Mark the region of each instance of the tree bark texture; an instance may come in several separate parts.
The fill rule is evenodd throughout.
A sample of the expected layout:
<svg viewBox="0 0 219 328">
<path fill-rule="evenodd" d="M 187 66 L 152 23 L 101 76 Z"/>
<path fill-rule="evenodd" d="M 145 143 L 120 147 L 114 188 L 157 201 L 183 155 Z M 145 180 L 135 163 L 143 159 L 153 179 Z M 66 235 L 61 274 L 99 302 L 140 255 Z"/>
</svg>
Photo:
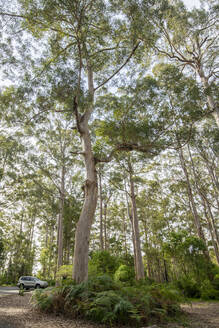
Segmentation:
<svg viewBox="0 0 219 328">
<path fill-rule="evenodd" d="M 219 251 L 218 244 L 216 243 L 214 234 L 211 222 L 209 216 L 207 212 L 205 201 L 204 199 L 203 202 L 203 203 L 205 215 L 208 225 L 210 234 L 211 235 L 212 245 L 213 245 L 216 258 L 216 259 L 219 265 Z"/>
<path fill-rule="evenodd" d="M 141 246 L 140 236 L 139 229 L 139 225 L 137 213 L 136 199 L 135 190 L 132 171 L 133 173 L 132 167 L 130 161 L 129 163 L 130 185 L 131 196 L 132 206 L 132 216 L 133 226 L 134 238 L 134 242 L 136 254 L 136 280 L 144 279 L 145 275 L 144 273 L 144 269 L 142 257 Z"/>
<path fill-rule="evenodd" d="M 89 250 L 90 232 L 96 208 L 98 195 L 97 179 L 97 175 L 95 165 L 95 161 L 92 150 L 91 143 L 91 139 L 90 134 L 88 128 L 88 124 L 85 124 L 81 133 L 85 161 L 86 173 L 86 179 L 84 187 L 85 194 L 85 198 L 83 206 L 77 226 L 76 230 L 75 241 L 74 257 L 73 266 L 73 279 L 78 283 L 82 282 L 87 280 L 88 276 L 88 256 Z"/>
<path fill-rule="evenodd" d="M 101 172 L 100 170 L 98 175 L 99 177 L 99 197 L 100 213 L 100 249 L 102 250 L 104 249 L 103 232 L 103 207 L 102 190 L 102 179 Z"/>
<path fill-rule="evenodd" d="M 58 252 L 57 265 L 57 269 L 59 269 L 59 267 L 63 265 L 63 218 L 64 210 L 65 192 L 65 167 L 64 165 L 62 166 L 61 179 L 60 197 L 59 204 L 59 208 L 58 227 Z"/>
<path fill-rule="evenodd" d="M 205 245 L 206 245 L 205 237 L 203 231 L 198 213 L 196 207 L 196 205 L 194 199 L 190 182 L 189 174 L 187 169 L 186 165 L 182 148 L 180 148 L 179 151 L 179 156 L 182 168 L 186 179 L 187 191 L 189 200 L 189 204 L 191 211 L 193 215 L 195 226 L 197 231 L 198 237 L 204 241 Z"/>
<path fill-rule="evenodd" d="M 86 180 L 84 186 L 85 197 L 83 206 L 78 223 L 77 224 L 75 238 L 74 258 L 73 261 L 73 279 L 78 283 L 82 282 L 87 280 L 88 276 L 88 259 L 89 251 L 90 233 L 93 220 L 96 209 L 98 196 L 98 185 L 96 168 L 96 164 L 92 148 L 91 138 L 89 130 L 89 122 L 91 115 L 93 111 L 94 95 L 94 91 L 93 74 L 92 68 L 88 57 L 86 59 L 87 64 L 88 84 L 88 89 L 90 96 L 90 103 L 82 116 L 78 114 L 77 105 L 75 109 L 76 119 L 78 131 L 80 134 L 82 142 L 82 148 L 84 156 L 84 160 L 86 173 Z"/>
<path fill-rule="evenodd" d="M 126 182 L 125 184 L 125 188 L 126 194 L 125 192 L 126 197 L 127 209 L 127 214 L 131 224 L 132 238 L 133 247 L 134 255 L 134 262 L 135 276 L 137 276 L 136 265 L 136 245 L 134 235 L 133 220 L 133 216 L 131 212 L 129 201 L 128 194 L 126 187 Z"/>
<path fill-rule="evenodd" d="M 108 203 L 104 202 L 104 249 L 107 250 L 108 248 L 107 233 L 107 204 Z"/>
</svg>

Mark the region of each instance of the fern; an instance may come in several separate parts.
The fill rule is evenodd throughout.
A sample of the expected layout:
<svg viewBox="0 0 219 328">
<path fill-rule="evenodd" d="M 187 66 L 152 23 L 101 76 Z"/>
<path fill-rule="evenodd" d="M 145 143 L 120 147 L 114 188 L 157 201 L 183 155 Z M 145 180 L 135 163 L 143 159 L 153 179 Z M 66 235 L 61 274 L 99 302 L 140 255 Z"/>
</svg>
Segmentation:
<svg viewBox="0 0 219 328">
<path fill-rule="evenodd" d="M 49 288 L 45 290 L 38 290 L 34 293 L 33 298 L 35 305 L 42 310 L 48 312 L 60 312 L 67 313 L 74 317 L 86 318 L 91 320 L 109 325 L 115 323 L 124 325 L 128 324 L 136 327 L 141 324 L 148 324 L 153 317 L 162 321 L 169 315 L 174 315 L 179 309 L 178 302 L 180 299 L 180 294 L 171 287 L 168 288 L 161 285 L 143 283 L 137 284 L 133 287 L 129 287 L 120 286 L 113 281 L 110 277 L 105 275 L 90 279 L 87 282 L 76 285 L 76 284 L 59 288 Z"/>
</svg>

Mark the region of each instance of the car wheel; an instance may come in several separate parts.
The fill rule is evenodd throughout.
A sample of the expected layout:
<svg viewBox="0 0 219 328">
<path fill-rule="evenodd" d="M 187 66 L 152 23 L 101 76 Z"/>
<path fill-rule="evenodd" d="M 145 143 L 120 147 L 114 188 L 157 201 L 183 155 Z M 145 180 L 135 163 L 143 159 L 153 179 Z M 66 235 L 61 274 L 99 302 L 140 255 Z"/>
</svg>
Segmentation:
<svg viewBox="0 0 219 328">
<path fill-rule="evenodd" d="M 40 287 L 40 285 L 38 283 L 35 287 L 35 289 L 39 289 Z"/>
</svg>

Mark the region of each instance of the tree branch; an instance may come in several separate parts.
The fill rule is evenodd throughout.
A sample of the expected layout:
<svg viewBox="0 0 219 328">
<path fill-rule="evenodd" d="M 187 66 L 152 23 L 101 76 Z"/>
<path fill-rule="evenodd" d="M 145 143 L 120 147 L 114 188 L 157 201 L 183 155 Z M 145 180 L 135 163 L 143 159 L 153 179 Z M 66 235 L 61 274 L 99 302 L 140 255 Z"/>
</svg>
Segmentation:
<svg viewBox="0 0 219 328">
<path fill-rule="evenodd" d="M 98 90 L 100 88 L 112 79 L 115 75 L 119 73 L 122 68 L 127 64 L 135 52 L 139 45 L 140 45 L 141 41 L 140 40 L 132 50 L 130 54 L 124 63 L 107 79 L 94 89 L 94 91 Z"/>
<path fill-rule="evenodd" d="M 101 49 L 90 55 L 90 57 L 92 57 L 101 52 L 114 50 L 118 48 L 119 44 L 119 43 L 114 47 L 109 48 L 111 47 L 107 48 L 105 48 Z"/>
<path fill-rule="evenodd" d="M 79 155 L 85 155 L 85 152 L 71 151 L 70 153 L 72 154 Z"/>
<path fill-rule="evenodd" d="M 137 144 L 125 143 L 121 144 L 119 144 L 113 149 L 108 157 L 103 158 L 99 158 L 95 157 L 95 162 L 97 163 L 104 162 L 106 163 L 111 161 L 112 159 L 112 158 L 117 151 L 127 151 L 125 152 L 134 151 L 138 151 L 144 153 L 149 153 L 155 155 L 151 150 L 154 146 L 153 144 L 147 145 L 149 146 L 144 146 L 144 147 Z"/>
<path fill-rule="evenodd" d="M 37 20 L 24 15 L 14 14 L 16 13 L 10 13 L 0 12 L 0 16 L 3 15 L 1 16 L 6 16 L 18 18 L 25 19 L 32 22 L 32 23 L 35 22 L 38 24 L 41 24 L 42 26 L 47 28 L 53 31 L 61 33 L 68 36 L 75 37 L 75 36 L 71 34 L 64 31 L 65 30 L 60 30 L 52 27 L 46 24 L 39 20 L 39 21 Z"/>
</svg>

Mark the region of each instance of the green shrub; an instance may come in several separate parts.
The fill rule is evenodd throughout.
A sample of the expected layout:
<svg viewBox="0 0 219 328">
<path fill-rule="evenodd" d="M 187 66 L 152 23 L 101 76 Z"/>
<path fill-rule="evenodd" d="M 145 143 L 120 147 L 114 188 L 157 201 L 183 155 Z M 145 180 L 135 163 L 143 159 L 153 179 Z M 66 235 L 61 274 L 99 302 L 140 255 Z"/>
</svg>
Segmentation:
<svg viewBox="0 0 219 328">
<path fill-rule="evenodd" d="M 19 294 L 18 292 L 19 296 L 24 296 L 24 290 L 25 289 L 21 288 L 19 290 Z"/>
<path fill-rule="evenodd" d="M 148 324 L 152 319 L 163 320 L 169 315 L 175 315 L 179 309 L 178 303 L 179 299 L 179 293 L 172 289 L 157 285 L 149 285 L 143 284 L 133 287 L 126 287 L 118 285 L 110 276 L 104 275 L 91 278 L 86 282 L 79 284 L 75 284 L 58 288 L 48 288 L 44 290 L 35 291 L 33 297 L 33 301 L 35 305 L 42 310 L 48 312 L 62 312 L 74 317 L 85 318 L 93 321 L 110 325 L 114 323 L 126 325 L 132 325 L 136 327 L 141 324 Z"/>
<path fill-rule="evenodd" d="M 166 319 L 168 315 L 174 315 L 180 311 L 179 303 L 184 300 L 181 295 L 177 290 L 170 287 L 155 284 L 149 285 L 143 282 L 137 286 L 124 287 L 122 288 L 123 294 L 130 300 L 132 304 L 136 304 L 136 308 L 137 308 L 142 317 L 146 319 L 146 323 L 150 318 L 159 318 L 161 321 Z"/>
<path fill-rule="evenodd" d="M 219 290 L 219 274 L 216 274 L 214 277 L 214 278 L 212 282 L 213 287 L 217 290 Z"/>
<path fill-rule="evenodd" d="M 95 277 L 91 278 L 86 282 L 85 281 L 85 285 L 87 285 L 87 288 L 95 292 L 100 292 L 104 291 L 113 290 L 117 289 L 118 287 L 111 277 L 105 274 L 105 275 Z"/>
<path fill-rule="evenodd" d="M 12 280 L 8 277 L 7 276 L 6 274 L 2 275 L 0 277 L 0 286 L 5 286 L 14 285 L 14 281 Z"/>
<path fill-rule="evenodd" d="M 64 298 L 62 293 L 62 289 L 59 287 L 50 287 L 44 290 L 42 289 L 38 289 L 34 291 L 31 301 L 34 306 L 45 312 L 61 313 L 64 309 L 63 310 Z"/>
<path fill-rule="evenodd" d="M 107 274 L 112 276 L 115 272 L 117 269 L 119 265 L 119 259 L 116 257 L 112 255 L 107 251 L 96 251 L 98 252 L 94 252 L 91 254 L 91 258 L 89 262 L 88 269 L 89 276 Z"/>
<path fill-rule="evenodd" d="M 199 298 L 201 295 L 200 289 L 200 285 L 196 282 L 194 278 L 188 277 L 184 277 L 182 278 L 176 282 L 177 287 L 182 291 L 185 297 L 192 298 Z"/>
<path fill-rule="evenodd" d="M 135 275 L 134 268 L 126 265 L 120 265 L 118 269 L 116 271 L 114 275 L 114 277 L 115 281 L 122 282 L 128 282 L 132 283 L 134 279 Z"/>
<path fill-rule="evenodd" d="M 49 286 L 55 286 L 55 282 L 57 282 L 53 279 L 46 279 L 46 281 L 47 281 Z"/>
<path fill-rule="evenodd" d="M 195 280 L 194 278 L 185 278 L 185 277 L 177 281 L 177 286 L 183 293 L 185 297 L 192 298 L 200 298 L 204 300 L 211 300 L 211 299 L 215 300 L 219 299 L 219 275 L 216 274 L 213 280 L 211 281 L 208 279 L 203 280 L 202 282 L 198 284 Z"/>
<path fill-rule="evenodd" d="M 62 278 L 66 279 L 67 278 L 71 278 L 72 276 L 73 266 L 71 265 L 62 265 L 57 272 L 56 275 L 58 278 Z"/>
<path fill-rule="evenodd" d="M 108 323 L 117 322 L 123 324 L 127 323 L 127 317 L 132 319 L 132 315 L 135 311 L 134 307 L 129 301 L 124 299 L 114 291 L 107 291 L 99 292 L 94 299 L 90 304 L 89 312 L 87 312 L 88 318 L 94 321 L 104 323 Z"/>
<path fill-rule="evenodd" d="M 219 266 L 215 264 L 212 264 L 212 271 L 214 276 L 219 275 Z"/>
<path fill-rule="evenodd" d="M 62 286 L 66 286 L 74 284 L 74 282 L 72 278 L 64 278 L 63 280 L 62 278 L 61 284 Z"/>
<path fill-rule="evenodd" d="M 201 293 L 201 298 L 204 300 L 208 300 L 212 299 L 215 300 L 219 300 L 219 290 L 215 289 L 213 284 L 209 280 L 205 280 L 201 285 L 201 289 L 200 287 Z"/>
</svg>

